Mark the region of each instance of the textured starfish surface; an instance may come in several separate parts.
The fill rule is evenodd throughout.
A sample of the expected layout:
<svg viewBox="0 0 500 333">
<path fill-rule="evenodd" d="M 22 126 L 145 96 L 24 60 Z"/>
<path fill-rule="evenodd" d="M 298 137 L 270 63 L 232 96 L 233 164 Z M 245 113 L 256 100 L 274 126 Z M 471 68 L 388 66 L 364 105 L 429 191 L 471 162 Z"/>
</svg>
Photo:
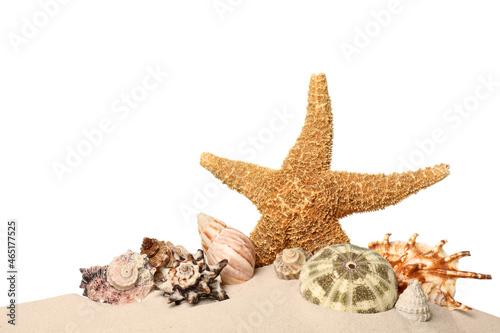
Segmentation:
<svg viewBox="0 0 500 333">
<path fill-rule="evenodd" d="M 409 196 L 445 178 L 449 173 L 449 165 L 442 164 L 415 171 L 388 174 L 369 174 L 330 170 L 332 142 L 333 136 L 331 104 L 327 89 L 325 74 L 311 75 L 309 88 L 307 112 L 305 123 L 299 136 L 279 170 L 263 167 L 255 164 L 221 158 L 210 153 L 202 153 L 200 164 L 230 188 L 244 195 L 254 203 L 262 215 L 250 237 L 255 247 L 257 260 L 256 267 L 271 264 L 282 250 L 288 248 L 299 247 L 312 252 L 332 244 L 350 243 L 349 239 L 339 224 L 339 219 L 354 213 L 376 211 L 397 203 Z"/>
</svg>

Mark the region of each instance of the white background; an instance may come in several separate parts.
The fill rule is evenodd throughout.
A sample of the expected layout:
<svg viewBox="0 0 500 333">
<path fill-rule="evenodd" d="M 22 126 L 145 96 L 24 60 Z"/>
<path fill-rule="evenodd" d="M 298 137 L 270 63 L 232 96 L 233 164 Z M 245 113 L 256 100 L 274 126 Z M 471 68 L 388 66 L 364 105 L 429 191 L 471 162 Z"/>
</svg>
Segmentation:
<svg viewBox="0 0 500 333">
<path fill-rule="evenodd" d="M 145 235 L 185 245 L 191 252 L 200 247 L 194 212 L 203 211 L 248 234 L 260 216 L 248 199 L 226 188 L 198 163 L 200 154 L 205 151 L 278 169 L 303 126 L 310 74 L 324 72 L 327 76 L 334 114 L 333 169 L 373 173 L 399 171 L 402 159 L 413 159 L 415 169 L 443 162 L 451 165 L 451 175 L 443 181 L 383 211 L 350 216 L 340 221 L 354 244 L 364 246 L 391 231 L 393 240 L 405 240 L 418 231 L 420 241 L 433 245 L 445 237 L 449 242 L 444 248 L 448 253 L 469 250 L 473 256 L 461 259 L 459 269 L 492 274 L 492 281 L 459 279 L 455 299 L 477 309 L 500 316 L 500 266 L 498 262 L 498 163 L 500 88 L 499 6 L 490 1 L 400 1 L 398 10 L 381 26 L 371 13 L 389 9 L 390 1 L 344 1 L 270 2 L 242 1 L 69 1 L 52 10 L 52 16 L 41 13 L 41 1 L 4 1 L 0 6 L 1 47 L 0 76 L 0 213 L 2 241 L 0 260 L 3 272 L 7 261 L 5 239 L 7 219 L 18 220 L 18 302 L 27 302 L 70 293 L 81 293 L 79 268 L 105 264 L 129 248 L 138 251 Z M 75 167 L 58 179 L 53 164 L 64 164 L 69 150 L 86 144 L 83 132 L 95 130 L 105 118 L 114 126 Z M 122 95 L 139 94 L 150 69 L 169 73 L 133 108 L 123 108 Z M 0 305 L 8 304 L 6 279 L 0 278 Z M 463 117 L 449 109 L 466 102 L 471 111 Z M 441 142 L 429 144 L 433 132 L 442 129 Z M 358 51 L 347 58 L 341 49 L 349 44 Z M 284 123 L 273 118 L 285 112 L 294 116 Z M 480 79 L 496 81 L 490 93 Z M 40 27 L 30 33 L 26 25 L 35 22 Z M 366 41 L 358 31 L 371 28 Z M 255 137 L 260 151 L 250 145 Z M 477 88 L 482 93 L 480 102 L 475 96 Z M 213 4 L 226 7 L 218 11 Z"/>
</svg>

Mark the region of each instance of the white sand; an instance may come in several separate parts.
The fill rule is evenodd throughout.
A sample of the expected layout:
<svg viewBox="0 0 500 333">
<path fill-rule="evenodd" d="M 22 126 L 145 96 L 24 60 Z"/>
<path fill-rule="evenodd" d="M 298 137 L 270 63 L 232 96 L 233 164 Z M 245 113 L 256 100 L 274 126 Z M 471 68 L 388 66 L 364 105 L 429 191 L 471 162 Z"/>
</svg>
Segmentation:
<svg viewBox="0 0 500 333">
<path fill-rule="evenodd" d="M 277 278 L 271 265 L 256 270 L 254 278 L 243 284 L 224 287 L 231 299 L 220 302 L 205 300 L 196 305 L 192 305 L 185 302 L 177 306 L 167 303 L 161 292 L 155 290 L 141 303 L 117 306 L 97 303 L 75 294 L 71 294 L 39 301 L 19 304 L 17 308 L 16 328 L 6 323 L 7 317 L 2 314 L 0 324 L 0 332 L 143 332 L 273 332 L 454 332 L 500 332 L 500 318 L 475 310 L 468 312 L 450 311 L 430 303 L 432 314 L 430 321 L 424 323 L 409 321 L 399 315 L 395 309 L 377 314 L 354 314 L 335 311 L 315 305 L 304 300 L 299 293 L 297 280 L 285 281 Z"/>
</svg>

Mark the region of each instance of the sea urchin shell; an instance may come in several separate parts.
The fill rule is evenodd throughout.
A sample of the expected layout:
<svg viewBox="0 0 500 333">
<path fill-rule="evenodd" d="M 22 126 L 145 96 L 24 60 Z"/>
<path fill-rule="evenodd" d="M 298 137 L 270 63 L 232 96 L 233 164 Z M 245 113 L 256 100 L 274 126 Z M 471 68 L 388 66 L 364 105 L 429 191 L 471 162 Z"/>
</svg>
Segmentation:
<svg viewBox="0 0 500 333">
<path fill-rule="evenodd" d="M 323 248 L 310 258 L 302 268 L 299 279 L 300 291 L 303 297 L 312 303 L 340 311 L 360 313 L 374 313 L 386 311 L 393 307 L 398 297 L 397 288 L 397 280 L 391 265 L 377 252 L 350 244 L 338 244 Z"/>
</svg>

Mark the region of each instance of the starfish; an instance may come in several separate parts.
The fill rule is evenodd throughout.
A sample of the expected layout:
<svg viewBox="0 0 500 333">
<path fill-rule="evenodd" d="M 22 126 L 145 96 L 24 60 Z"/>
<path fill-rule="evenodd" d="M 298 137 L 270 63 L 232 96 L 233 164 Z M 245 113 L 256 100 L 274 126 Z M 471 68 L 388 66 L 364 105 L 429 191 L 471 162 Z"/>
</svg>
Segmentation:
<svg viewBox="0 0 500 333">
<path fill-rule="evenodd" d="M 325 74 L 312 75 L 309 87 L 307 113 L 301 133 L 283 162 L 281 169 L 277 170 L 246 162 L 231 160 L 206 153 L 201 154 L 200 164 L 230 188 L 246 196 L 259 210 L 261 217 L 250 236 L 256 251 L 256 267 L 271 264 L 283 249 L 298 247 L 311 252 L 333 244 L 349 243 L 350 240 L 341 227 L 339 219 L 354 213 L 376 211 L 397 203 L 409 196 L 445 178 L 449 173 L 449 165 L 440 164 L 433 167 L 400 173 L 384 174 L 369 174 L 330 170 L 333 134 L 331 104 Z"/>
</svg>

